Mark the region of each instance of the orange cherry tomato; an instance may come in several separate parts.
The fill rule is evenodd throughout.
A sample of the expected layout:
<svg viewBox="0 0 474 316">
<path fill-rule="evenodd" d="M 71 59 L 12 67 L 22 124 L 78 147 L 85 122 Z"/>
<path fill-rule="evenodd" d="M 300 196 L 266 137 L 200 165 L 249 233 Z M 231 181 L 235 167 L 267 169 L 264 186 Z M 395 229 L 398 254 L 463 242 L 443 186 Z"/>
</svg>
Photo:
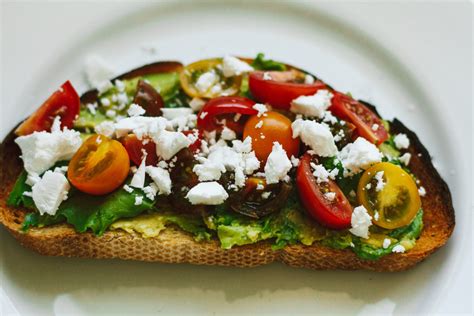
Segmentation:
<svg viewBox="0 0 474 316">
<path fill-rule="evenodd" d="M 93 135 L 86 140 L 75 154 L 69 164 L 68 169 L 68 178 L 74 187 L 83 192 L 95 195 L 101 195 L 109 193 L 116 189 L 124 182 L 128 175 L 130 166 L 129 157 L 126 150 L 122 144 L 103 135 Z"/>
<path fill-rule="evenodd" d="M 271 152 L 274 142 L 279 142 L 286 152 L 288 157 L 294 156 L 298 156 L 300 143 L 298 138 L 294 139 L 292 136 L 291 120 L 278 112 L 270 111 L 259 117 L 258 115 L 254 115 L 249 118 L 244 127 L 243 138 L 250 136 L 252 140 L 252 146 L 258 159 L 263 162 L 267 160 L 267 158 Z"/>
</svg>

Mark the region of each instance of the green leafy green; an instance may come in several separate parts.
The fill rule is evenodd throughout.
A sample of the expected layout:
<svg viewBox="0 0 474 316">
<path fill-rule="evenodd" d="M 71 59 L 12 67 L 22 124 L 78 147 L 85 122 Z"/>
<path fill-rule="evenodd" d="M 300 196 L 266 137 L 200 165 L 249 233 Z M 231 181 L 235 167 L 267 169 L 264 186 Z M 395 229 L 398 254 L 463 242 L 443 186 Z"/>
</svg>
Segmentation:
<svg viewBox="0 0 474 316">
<path fill-rule="evenodd" d="M 253 61 L 251 65 L 254 68 L 258 70 L 268 70 L 285 71 L 286 69 L 286 65 L 282 63 L 280 63 L 270 59 L 265 59 L 265 57 L 263 53 L 258 53 L 256 57 Z"/>
<path fill-rule="evenodd" d="M 34 203 L 31 197 L 24 195 L 25 192 L 31 192 L 31 187 L 26 182 L 27 176 L 27 172 L 23 171 L 20 175 L 15 184 L 7 200 L 7 205 L 12 207 L 16 207 L 23 206 L 30 209 L 35 209 Z"/>
</svg>

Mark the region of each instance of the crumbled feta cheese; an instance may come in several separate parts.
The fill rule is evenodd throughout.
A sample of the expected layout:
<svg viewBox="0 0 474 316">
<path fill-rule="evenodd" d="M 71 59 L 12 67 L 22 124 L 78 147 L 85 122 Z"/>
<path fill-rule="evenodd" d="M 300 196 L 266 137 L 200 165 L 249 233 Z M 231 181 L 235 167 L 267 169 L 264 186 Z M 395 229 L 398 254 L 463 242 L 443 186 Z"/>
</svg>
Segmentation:
<svg viewBox="0 0 474 316">
<path fill-rule="evenodd" d="M 95 55 L 90 55 L 92 56 L 88 56 L 85 62 L 85 71 L 86 77 L 88 81 L 91 86 L 98 89 L 100 93 L 106 92 L 102 90 L 105 88 L 104 82 L 110 83 L 110 89 L 112 85 L 109 79 L 113 77 L 114 73 L 115 72 L 113 68 L 109 63 L 99 56 Z M 99 89 L 100 86 L 103 89 Z"/>
<path fill-rule="evenodd" d="M 380 212 L 376 211 L 374 213 L 374 220 L 377 221 L 379 220 L 379 213 Z"/>
<path fill-rule="evenodd" d="M 398 158 L 400 162 L 404 164 L 406 166 L 408 166 L 411 158 L 411 154 L 409 153 L 405 153 Z"/>
<path fill-rule="evenodd" d="M 367 239 L 369 236 L 369 228 L 372 224 L 372 217 L 368 213 L 364 206 L 359 206 L 354 208 L 351 219 L 351 224 L 352 228 L 348 230 L 356 236 Z"/>
<path fill-rule="evenodd" d="M 132 103 L 127 111 L 127 113 L 130 117 L 141 116 L 147 112 L 141 106 L 134 103 Z"/>
<path fill-rule="evenodd" d="M 116 87 L 119 92 L 124 92 L 125 90 L 125 83 L 122 81 L 118 79 L 117 78 L 114 82 L 115 87 Z"/>
<path fill-rule="evenodd" d="M 404 246 L 400 245 L 395 245 L 397 246 L 393 247 L 392 252 L 395 253 L 404 253 L 406 249 L 405 248 Z"/>
<path fill-rule="evenodd" d="M 253 67 L 252 67 L 245 62 L 235 57 L 231 56 L 225 56 L 223 59 L 222 70 L 225 77 L 229 77 L 242 75 L 244 73 L 248 72 L 253 71 Z"/>
<path fill-rule="evenodd" d="M 272 79 L 271 75 L 267 72 L 264 72 L 263 75 L 263 80 L 272 80 Z"/>
<path fill-rule="evenodd" d="M 315 81 L 314 77 L 312 75 L 308 74 L 305 75 L 304 83 L 307 84 L 313 84 Z"/>
<path fill-rule="evenodd" d="M 349 196 L 354 197 L 352 198 L 356 197 L 356 192 L 353 190 L 352 189 L 349 193 Z"/>
<path fill-rule="evenodd" d="M 376 163 L 381 162 L 382 155 L 376 146 L 365 139 L 361 137 L 358 137 L 355 142 L 347 145 L 342 149 L 339 155 L 339 158 L 344 168 L 344 175 L 345 177 L 354 175 Z"/>
<path fill-rule="evenodd" d="M 230 129 L 226 126 L 223 127 L 221 134 L 221 138 L 225 140 L 232 140 L 236 139 L 236 133 L 231 129 Z"/>
<path fill-rule="evenodd" d="M 386 237 L 383 241 L 383 249 L 387 249 L 391 244 L 391 239 L 387 238 Z"/>
<path fill-rule="evenodd" d="M 219 180 L 221 176 L 226 170 L 225 165 L 221 162 L 204 158 L 200 158 L 201 164 L 197 164 L 193 167 L 193 171 L 198 177 L 199 181 L 204 181 Z"/>
<path fill-rule="evenodd" d="M 372 188 L 372 184 L 371 183 L 367 183 L 365 187 L 366 190 L 370 190 Z"/>
<path fill-rule="evenodd" d="M 197 97 L 194 97 L 189 103 L 189 105 L 194 112 L 197 112 L 201 110 L 202 108 L 206 103 L 205 101 Z"/>
<path fill-rule="evenodd" d="M 100 102 L 102 106 L 110 106 L 111 103 L 109 99 L 104 97 L 100 99 Z"/>
<path fill-rule="evenodd" d="M 161 109 L 163 117 L 169 120 L 172 120 L 181 117 L 186 117 L 189 115 L 193 114 L 193 110 L 190 108 L 183 107 L 181 108 L 163 108 Z"/>
<path fill-rule="evenodd" d="M 379 124 L 375 124 L 377 123 L 373 124 L 371 128 L 373 132 L 374 131 L 377 131 L 379 128 Z"/>
<path fill-rule="evenodd" d="M 86 104 L 86 106 L 88 110 L 92 115 L 96 115 L 97 111 L 96 113 L 97 107 L 97 103 L 90 103 Z"/>
<path fill-rule="evenodd" d="M 210 71 L 200 75 L 198 79 L 195 84 L 195 86 L 199 92 L 204 93 L 206 92 L 219 81 L 219 77 L 218 76 L 215 72 L 211 71 Z"/>
<path fill-rule="evenodd" d="M 395 146 L 399 149 L 406 149 L 409 147 L 410 143 L 410 141 L 406 134 L 401 133 L 396 135 L 393 140 L 394 140 Z"/>
<path fill-rule="evenodd" d="M 183 133 L 179 132 L 171 132 L 164 130 L 160 132 L 158 137 L 152 137 L 156 145 L 156 151 L 157 155 L 165 160 L 171 159 L 172 157 L 182 149 L 187 147 L 192 143 Z"/>
<path fill-rule="evenodd" d="M 324 111 L 323 116 L 323 122 L 328 123 L 329 123 L 332 125 L 336 124 L 338 121 L 338 119 L 329 111 Z M 342 136 L 344 136 L 344 131 L 341 129 L 339 133 L 340 135 L 342 131 Z M 341 121 L 341 125 L 345 125 L 342 123 L 346 123 L 343 121 Z"/>
<path fill-rule="evenodd" d="M 419 195 L 422 197 L 424 197 L 426 195 L 426 191 L 424 187 L 422 186 L 420 186 L 418 190 Z"/>
<path fill-rule="evenodd" d="M 328 182 L 330 174 L 324 166 L 320 164 L 316 165 L 315 163 L 311 162 L 310 164 L 314 171 L 313 170 L 313 174 L 316 179 L 318 184 L 326 182 Z"/>
<path fill-rule="evenodd" d="M 142 160 L 140 165 L 137 170 L 134 174 L 131 180 L 130 185 L 132 187 L 143 189 L 145 182 L 145 173 L 146 163 L 145 165 L 146 159 L 146 155 L 145 155 Z"/>
<path fill-rule="evenodd" d="M 57 162 L 63 160 L 70 160 L 82 143 L 81 137 L 79 132 L 65 128 L 63 131 L 56 131 L 49 133 L 45 131 L 39 132 L 35 132 L 29 135 L 19 137 L 14 140 L 19 146 L 22 153 L 21 157 L 24 163 L 25 170 L 29 173 L 38 175 L 49 169 Z"/>
<path fill-rule="evenodd" d="M 27 178 L 25 182 L 27 184 L 31 186 L 32 186 L 37 183 L 37 182 L 41 180 L 41 177 L 36 173 L 28 173 Z"/>
<path fill-rule="evenodd" d="M 386 184 L 383 177 L 384 175 L 384 171 L 379 171 L 375 174 L 374 178 L 377 180 L 376 189 L 375 187 L 376 192 L 378 192 L 382 191 Z"/>
<path fill-rule="evenodd" d="M 53 172 L 58 173 L 60 173 L 64 175 L 66 174 L 68 170 L 68 166 L 62 166 L 60 167 L 55 167 Z"/>
<path fill-rule="evenodd" d="M 330 107 L 333 94 L 327 90 L 318 90 L 316 94 L 308 96 L 300 96 L 292 101 L 290 109 L 292 113 L 298 113 L 308 117 L 314 117 L 323 118 L 325 111 Z"/>
<path fill-rule="evenodd" d="M 260 183 L 258 183 L 256 187 L 256 190 L 261 191 L 259 190 L 264 190 L 265 186 Z"/>
<path fill-rule="evenodd" d="M 264 199 L 268 199 L 271 194 L 271 192 L 263 192 L 261 195 L 262 198 Z"/>
<path fill-rule="evenodd" d="M 156 185 L 158 189 L 159 194 L 168 195 L 171 193 L 172 184 L 169 172 L 167 170 L 160 167 L 147 166 L 146 168 L 146 172 L 152 179 Z"/>
<path fill-rule="evenodd" d="M 256 103 L 252 108 L 258 111 L 257 116 L 260 117 L 265 114 L 268 110 L 268 107 L 267 109 L 266 105 L 260 103 Z"/>
<path fill-rule="evenodd" d="M 133 188 L 126 184 L 123 186 L 123 188 L 126 192 L 131 193 L 133 192 Z"/>
<path fill-rule="evenodd" d="M 186 196 L 186 197 L 190 202 L 191 204 L 196 205 L 200 204 L 203 205 L 217 205 L 221 204 L 228 198 L 228 194 L 222 186 L 222 185 L 215 181 L 213 182 L 202 182 L 190 189 Z"/>
<path fill-rule="evenodd" d="M 143 196 L 141 196 L 137 195 L 136 197 L 135 195 L 135 201 L 134 205 L 141 205 L 143 202 Z"/>
<path fill-rule="evenodd" d="M 303 143 L 310 147 L 316 154 L 322 157 L 329 157 L 334 156 L 337 152 L 337 148 L 335 144 L 334 138 L 329 129 L 327 125 L 323 124 L 310 120 L 306 120 L 296 119 L 292 124 L 293 138 L 300 137 Z"/>
<path fill-rule="evenodd" d="M 295 167 L 295 168 L 299 166 L 300 160 L 292 155 L 290 158 L 291 164 L 292 162 L 293 167 Z"/>
<path fill-rule="evenodd" d="M 252 140 L 250 136 L 248 136 L 243 140 L 245 141 L 236 140 L 232 141 L 232 144 L 235 151 L 239 153 L 250 153 L 252 150 Z"/>
<path fill-rule="evenodd" d="M 158 192 L 158 188 L 156 184 L 155 183 L 151 183 L 151 184 L 143 188 L 142 190 L 145 194 L 145 196 L 149 199 L 153 201 L 155 199 L 156 195 Z"/>
<path fill-rule="evenodd" d="M 42 177 L 32 188 L 32 197 L 36 207 L 41 215 L 46 214 L 55 215 L 62 201 L 66 200 L 70 186 L 68 181 L 64 174 L 50 171 L 46 171 Z"/>
<path fill-rule="evenodd" d="M 333 201 L 335 199 L 336 195 L 336 193 L 334 192 L 327 192 L 325 193 L 324 194 L 325 198 L 330 201 Z"/>
<path fill-rule="evenodd" d="M 117 114 L 115 110 L 110 109 L 108 110 L 107 110 L 105 114 L 106 114 L 107 117 L 111 118 L 115 118 Z"/>
<path fill-rule="evenodd" d="M 285 178 L 289 170 L 291 169 L 292 165 L 291 161 L 288 158 L 286 152 L 283 148 L 280 143 L 274 141 L 272 151 L 268 157 L 264 170 L 265 172 L 265 176 L 267 184 L 277 183 Z"/>
<path fill-rule="evenodd" d="M 115 130 L 115 126 L 113 122 L 109 121 L 104 121 L 95 126 L 95 132 L 111 138 L 114 136 Z"/>
<path fill-rule="evenodd" d="M 141 140 L 144 136 L 155 136 L 165 129 L 168 123 L 166 119 L 162 117 L 149 117 L 139 116 L 137 117 L 130 117 L 119 120 L 118 122 L 114 124 L 115 131 L 117 138 L 123 137 L 132 132 Z"/>
<path fill-rule="evenodd" d="M 31 197 L 32 199 L 33 195 L 31 191 L 24 191 L 22 195 L 24 196 Z"/>
<path fill-rule="evenodd" d="M 263 120 L 260 120 L 255 126 L 256 129 L 258 129 L 262 127 L 263 125 Z"/>
</svg>

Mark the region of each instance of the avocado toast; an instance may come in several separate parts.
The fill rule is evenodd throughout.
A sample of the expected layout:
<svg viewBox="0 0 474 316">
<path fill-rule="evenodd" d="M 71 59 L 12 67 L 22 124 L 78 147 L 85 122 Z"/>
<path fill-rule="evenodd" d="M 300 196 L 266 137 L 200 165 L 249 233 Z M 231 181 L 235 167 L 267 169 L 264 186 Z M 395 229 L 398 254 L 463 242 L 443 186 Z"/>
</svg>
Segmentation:
<svg viewBox="0 0 474 316">
<path fill-rule="evenodd" d="M 94 192 L 71 174 L 74 157 L 69 162 L 57 161 L 53 169 L 68 165 L 67 176 L 72 185 L 67 197 L 54 212 L 40 215 L 28 193 L 31 187 L 26 184 L 27 178 L 13 132 L 3 142 L 1 150 L 1 221 L 22 244 L 46 255 L 56 255 L 224 265 L 246 267 L 281 261 L 292 266 L 320 269 L 366 269 L 380 271 L 399 271 L 413 266 L 446 242 L 454 227 L 454 214 L 449 190 L 433 166 L 428 153 L 416 136 L 397 120 L 384 123 L 371 105 L 341 94 L 312 75 L 293 67 L 265 59 L 260 55 L 254 60 L 229 58 L 201 61 L 182 68 L 179 63 L 169 62 L 151 64 L 116 78 L 124 85 L 130 99 L 122 110 L 118 104 L 107 107 L 105 97 L 113 104 L 114 88 L 101 94 L 95 89 L 81 96 L 80 113 L 73 126 L 86 142 L 94 137 L 93 132 L 104 121 L 114 121 L 114 137 L 124 145 L 133 167 L 124 174 L 124 180 L 109 192 Z M 157 103 L 160 112 L 145 117 L 162 117 L 173 122 L 169 131 L 197 136 L 178 152 L 168 157 L 166 151 L 155 149 L 135 152 L 127 147 L 131 132 L 121 135 L 120 121 L 143 115 L 129 114 L 131 104 L 140 104 L 140 108 L 150 112 Z M 414 211 L 402 197 L 402 215 L 383 222 L 394 207 L 370 209 L 372 200 L 383 200 L 378 195 L 389 192 L 391 181 L 388 177 L 391 171 L 400 172 L 419 184 L 412 201 L 422 198 Z M 245 144 L 246 135 L 252 139 L 252 150 L 240 155 L 260 165 L 244 173 L 243 185 L 238 183 L 237 167 L 211 168 L 213 142 L 221 143 L 230 161 L 234 148 Z M 171 192 L 163 185 L 153 197 L 146 189 L 154 181 L 153 172 L 160 169 L 149 168 L 143 185 L 136 185 L 141 164 L 167 170 L 172 181 Z M 360 104 L 373 114 L 369 132 L 355 118 L 334 109 L 335 102 Z M 372 161 L 359 168 L 349 150 L 359 144 L 377 152 Z M 330 130 L 333 141 L 322 146 L 303 133 L 313 127 Z M 297 121 L 306 127 L 296 137 L 283 135 L 286 126 L 280 125 L 276 133 L 266 127 L 272 120 L 284 121 L 288 119 L 293 135 L 298 126 Z M 150 98 L 151 93 L 138 94 L 148 88 L 147 84 L 153 86 L 161 98 Z M 304 188 L 312 185 L 327 196 L 312 196 Z M 377 166 L 389 168 L 378 170 L 361 186 L 364 175 Z M 192 189 L 201 183 L 214 183 L 203 192 Z M 189 116 L 194 114 L 197 127 L 188 126 Z M 209 143 L 211 152 L 204 154 L 203 142 Z M 330 104 L 324 106 L 324 95 L 319 91 L 325 91 Z M 268 94 L 268 83 L 279 87 Z M 295 102 L 301 96 L 315 97 Z M 304 173 L 303 163 L 307 163 L 309 172 Z M 290 93 L 278 95 L 290 86 Z M 357 207 L 363 216 L 353 215 Z M 91 111 L 89 104 L 100 103 Z M 214 80 L 200 80 L 203 75 Z M 292 165 L 285 166 L 285 157 Z M 189 154 L 194 145 L 198 150 Z M 158 148 L 161 142 L 153 139 Z M 196 139 L 203 140 L 195 146 Z M 334 119 L 327 112 L 334 113 Z"/>
</svg>

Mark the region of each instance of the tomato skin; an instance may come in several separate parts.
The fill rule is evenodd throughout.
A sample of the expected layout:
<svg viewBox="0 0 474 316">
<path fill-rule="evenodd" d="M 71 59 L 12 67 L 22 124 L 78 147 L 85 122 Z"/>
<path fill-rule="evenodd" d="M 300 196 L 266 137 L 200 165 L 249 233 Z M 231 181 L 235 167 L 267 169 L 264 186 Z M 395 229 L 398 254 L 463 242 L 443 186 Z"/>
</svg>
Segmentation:
<svg viewBox="0 0 474 316">
<path fill-rule="evenodd" d="M 332 202 L 325 198 L 321 185 L 317 183 L 316 179 L 312 173 L 310 164 L 311 160 L 311 155 L 305 154 L 300 160 L 296 175 L 296 182 L 300 199 L 308 213 L 321 224 L 332 229 L 345 229 L 351 226 L 352 207 L 349 202 L 336 183 L 329 179 L 327 185 L 330 191 L 337 193 L 335 198 Z"/>
<path fill-rule="evenodd" d="M 255 102 L 247 98 L 238 96 L 227 96 L 223 97 L 219 97 L 209 100 L 203 107 L 198 114 L 197 125 L 199 129 L 204 130 L 211 131 L 219 128 L 217 121 L 220 116 L 231 114 L 254 115 L 258 113 L 257 109 L 253 109 Z"/>
<path fill-rule="evenodd" d="M 358 135 L 365 138 L 369 141 L 378 145 L 379 145 L 388 139 L 389 135 L 383 124 L 382 120 L 371 110 L 360 102 L 342 93 L 334 91 L 334 96 L 332 100 L 332 104 L 329 109 L 334 115 L 355 125 Z M 375 132 L 371 129 L 374 124 L 378 124 L 378 128 Z"/>
<path fill-rule="evenodd" d="M 146 144 L 144 144 L 143 141 L 138 139 L 136 135 L 131 134 L 124 137 L 121 141 L 127 152 L 131 161 L 136 165 L 140 165 L 143 157 L 143 150 L 146 151 L 147 155 L 145 162 L 146 165 L 156 165 L 158 162 L 158 157 L 156 153 L 156 145 L 150 138 Z"/>
<path fill-rule="evenodd" d="M 67 175 L 69 180 L 74 187 L 83 192 L 93 195 L 101 195 L 109 193 L 113 191 L 123 184 L 128 175 L 130 166 L 129 157 L 126 150 L 122 144 L 103 135 L 92 135 L 84 142 L 69 163 Z"/>
<path fill-rule="evenodd" d="M 146 115 L 151 116 L 159 116 L 162 114 L 161 110 L 164 106 L 164 102 L 160 94 L 156 90 L 155 88 L 143 80 L 140 79 L 137 84 L 137 88 L 136 93 L 134 97 L 133 103 L 140 105 L 146 111 Z"/>
<path fill-rule="evenodd" d="M 249 74 L 249 88 L 253 96 L 261 103 L 267 103 L 276 108 L 288 110 L 291 104 L 291 101 L 302 95 L 310 95 L 315 94 L 318 90 L 328 88 L 322 81 L 316 81 L 312 84 L 297 83 L 274 80 L 264 80 L 264 73 L 281 77 L 281 72 L 276 71 L 276 72 L 271 71 L 267 72 L 261 71 L 254 71 Z"/>
<path fill-rule="evenodd" d="M 270 111 L 259 117 L 256 114 L 250 117 L 244 126 L 243 139 L 249 136 L 252 140 L 252 148 L 254 149 L 256 157 L 261 161 L 265 162 L 272 151 L 273 143 L 278 141 L 286 152 L 288 157 L 294 156 L 297 157 L 299 152 L 300 142 L 299 138 L 293 138 L 292 135 L 291 120 L 279 113 L 274 111 Z M 258 124 L 262 124 L 260 128 L 254 127 Z"/>
<path fill-rule="evenodd" d="M 67 81 L 56 91 L 27 119 L 16 129 L 15 133 L 18 135 L 27 135 L 37 131 L 50 131 L 55 117 L 60 115 L 61 119 L 61 127 L 66 127 L 71 128 L 75 119 L 79 113 L 80 107 L 80 100 L 78 95 L 70 81 Z"/>
<path fill-rule="evenodd" d="M 199 150 L 200 152 L 202 141 L 202 135 L 201 131 L 197 130 L 197 138 L 188 148 L 192 151 L 190 152 L 197 153 Z M 189 130 L 187 131 L 183 131 L 183 134 L 187 136 L 191 134 L 195 134 L 196 130 Z"/>
<path fill-rule="evenodd" d="M 359 182 L 357 192 L 357 197 L 360 204 L 364 206 L 372 217 L 375 225 L 388 229 L 395 229 L 409 224 L 416 215 L 421 206 L 421 201 L 416 184 L 412 177 L 400 167 L 388 162 L 382 162 L 372 166 L 364 172 Z M 382 190 L 377 193 L 374 189 L 376 186 L 375 174 L 383 170 L 383 180 L 385 184 Z M 400 195 L 409 201 L 399 200 Z M 374 215 L 376 210 L 378 214 L 377 220 Z M 370 182 L 371 188 L 366 187 Z M 374 201 L 374 194 L 376 198 Z M 399 208 L 396 207 L 398 203 Z"/>
</svg>

